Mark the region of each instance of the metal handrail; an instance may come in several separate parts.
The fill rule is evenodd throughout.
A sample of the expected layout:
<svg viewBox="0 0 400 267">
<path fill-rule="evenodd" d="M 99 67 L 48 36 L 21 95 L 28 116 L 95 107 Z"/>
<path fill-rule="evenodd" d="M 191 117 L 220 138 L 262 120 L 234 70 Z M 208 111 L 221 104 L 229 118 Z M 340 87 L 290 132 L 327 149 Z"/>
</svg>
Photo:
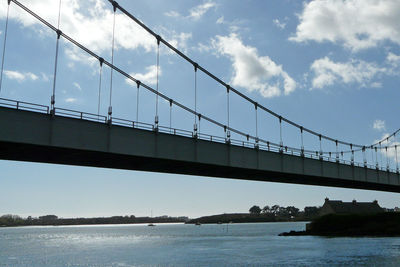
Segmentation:
<svg viewBox="0 0 400 267">
<path fill-rule="evenodd" d="M 55 107 L 54 109 L 54 113 L 55 115 L 59 115 L 69 117 L 81 119 L 92 121 L 104 122 L 104 124 L 107 120 L 107 116 L 106 118 L 105 116 L 92 113 L 84 112 L 68 109 L 63 108 L 59 108 Z"/>
<path fill-rule="evenodd" d="M 45 111 L 48 115 L 49 111 L 49 106 L 38 104 L 21 101 L 14 100 L 2 98 L 0 98 L 0 101 L 6 101 L 6 103 L 4 103 L 0 102 L 0 106 L 15 107 L 18 111 L 19 109 L 28 110 L 33 110 L 43 112 Z M 12 103 L 7 103 L 7 102 L 11 102 Z M 13 103 L 15 104 L 10 104 Z"/>
</svg>

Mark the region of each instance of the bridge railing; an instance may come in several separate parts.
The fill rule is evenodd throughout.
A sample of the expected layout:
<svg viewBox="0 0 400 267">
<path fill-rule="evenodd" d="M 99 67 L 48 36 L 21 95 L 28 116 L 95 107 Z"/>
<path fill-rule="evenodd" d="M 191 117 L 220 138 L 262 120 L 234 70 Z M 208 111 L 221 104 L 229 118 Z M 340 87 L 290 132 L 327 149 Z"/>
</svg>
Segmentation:
<svg viewBox="0 0 400 267">
<path fill-rule="evenodd" d="M 61 108 L 54 108 L 55 112 L 55 115 L 80 119 L 99 122 L 105 123 L 107 122 L 107 118 L 106 116 L 90 113 L 77 111 L 69 109 Z"/>
<path fill-rule="evenodd" d="M 111 124 L 125 127 L 136 128 L 146 130 L 153 130 L 154 126 L 152 124 L 141 122 L 137 122 L 130 120 L 115 117 L 111 117 Z"/>
<path fill-rule="evenodd" d="M 18 110 L 25 110 L 32 111 L 49 114 L 49 107 L 47 106 L 38 104 L 30 103 L 22 101 L 13 100 L 2 98 L 0 98 L 0 106 L 11 108 L 14 108 Z"/>
</svg>

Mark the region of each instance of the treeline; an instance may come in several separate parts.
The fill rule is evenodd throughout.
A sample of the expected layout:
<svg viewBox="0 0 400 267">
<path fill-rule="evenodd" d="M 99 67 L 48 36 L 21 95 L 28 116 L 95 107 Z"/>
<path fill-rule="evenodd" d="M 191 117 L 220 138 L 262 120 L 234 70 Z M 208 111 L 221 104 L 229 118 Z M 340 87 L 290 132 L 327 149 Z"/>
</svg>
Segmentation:
<svg viewBox="0 0 400 267">
<path fill-rule="evenodd" d="M 249 214 L 256 215 L 276 218 L 278 220 L 311 220 L 318 217 L 321 207 L 311 206 L 305 207 L 303 211 L 293 206 L 289 206 L 285 207 L 277 205 L 269 206 L 267 205 L 262 208 L 254 204 L 249 210 Z"/>
<path fill-rule="evenodd" d="M 95 218 L 59 218 L 54 215 L 39 216 L 41 217 L 35 218 L 30 216 L 26 218 L 22 218 L 17 215 L 4 215 L 0 217 L 0 226 L 33 226 L 54 225 L 58 226 L 63 225 L 83 225 L 106 224 L 127 224 L 150 223 L 168 223 L 185 222 L 189 219 L 186 217 L 171 217 L 167 216 L 153 217 L 135 217 L 134 215 L 128 216 L 97 217 Z"/>
<path fill-rule="evenodd" d="M 297 208 L 293 206 L 282 207 L 278 205 L 266 206 L 262 209 L 258 206 L 254 205 L 249 209 L 249 213 L 228 213 L 201 217 L 189 220 L 187 223 L 192 224 L 199 224 L 232 223 L 245 223 L 268 222 L 302 221 L 309 221 L 319 216 L 319 214 L 321 207 L 306 207 L 301 211 Z"/>
</svg>

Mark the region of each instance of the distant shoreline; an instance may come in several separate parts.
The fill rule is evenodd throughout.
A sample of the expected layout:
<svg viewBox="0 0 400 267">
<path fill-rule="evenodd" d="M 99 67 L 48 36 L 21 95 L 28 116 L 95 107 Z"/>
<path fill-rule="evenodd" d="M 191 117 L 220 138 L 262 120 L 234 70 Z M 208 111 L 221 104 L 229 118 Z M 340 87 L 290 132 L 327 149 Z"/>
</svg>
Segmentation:
<svg viewBox="0 0 400 267">
<path fill-rule="evenodd" d="M 311 220 L 311 218 L 301 217 L 292 218 L 284 217 L 278 217 L 273 214 L 260 214 L 238 213 L 227 213 L 225 214 L 213 215 L 209 216 L 205 216 L 190 220 L 185 223 L 188 224 L 215 224 L 238 223 L 255 223 L 276 222 L 306 222 Z"/>
<path fill-rule="evenodd" d="M 111 226 L 109 227 L 116 226 L 146 226 L 149 224 L 147 223 L 126 223 L 124 224 L 83 224 L 63 225 L 24 225 L 8 226 L 0 225 L 0 228 L 17 228 L 21 227 L 25 228 L 30 227 L 34 228 L 57 227 L 77 227 L 86 226 L 90 227 L 105 226 Z M 183 225 L 186 223 L 182 222 L 178 222 L 170 223 L 164 222 L 166 223 L 155 223 L 155 225 Z"/>
<path fill-rule="evenodd" d="M 60 227 L 77 227 L 86 226 L 90 227 L 105 226 L 111 226 L 109 227 L 116 226 L 148 226 L 148 223 L 123 223 L 121 224 L 81 224 L 65 225 L 67 224 L 61 225 L 20 225 L 8 226 L 0 225 L 0 229 L 3 228 L 27 228 L 31 227 L 33 228 Z M 302 223 L 306 223 L 310 221 L 267 221 L 263 222 L 259 221 L 261 222 L 244 222 L 236 223 L 232 222 L 232 224 L 250 224 L 271 223 L 295 223 L 297 222 Z M 166 225 L 192 225 L 194 226 L 196 224 L 184 222 L 173 222 L 171 223 L 165 222 L 163 223 L 155 223 L 154 222 L 155 226 Z M 222 224 L 220 223 L 206 223 L 203 225 L 217 225 Z M 231 224 L 229 223 L 222 223 L 224 224 Z"/>
<path fill-rule="evenodd" d="M 46 215 L 35 218 L 29 216 L 28 218 L 22 218 L 17 215 L 4 215 L 0 217 L 0 227 L 29 226 L 53 226 L 76 225 L 86 225 L 131 224 L 152 224 L 173 223 L 200 224 L 215 224 L 238 223 L 255 223 L 278 222 L 310 221 L 314 218 L 300 213 L 296 216 L 284 215 L 277 213 L 225 213 L 221 214 L 207 216 L 191 219 L 185 216 L 175 217 L 166 216 L 152 217 L 135 217 L 134 215 L 128 216 L 97 217 L 91 218 L 59 218 L 55 215 Z"/>
<path fill-rule="evenodd" d="M 110 225 L 117 224 L 121 225 L 136 224 L 151 224 L 174 223 L 184 223 L 189 219 L 186 217 L 170 217 L 166 216 L 158 217 L 146 217 L 124 216 L 101 217 L 91 218 L 59 218 L 54 215 L 48 215 L 37 218 L 29 218 L 23 219 L 19 217 L 14 216 L 5 217 L 1 217 L 0 223 L 0 227 L 32 226 L 54 226 L 95 225 Z"/>
</svg>

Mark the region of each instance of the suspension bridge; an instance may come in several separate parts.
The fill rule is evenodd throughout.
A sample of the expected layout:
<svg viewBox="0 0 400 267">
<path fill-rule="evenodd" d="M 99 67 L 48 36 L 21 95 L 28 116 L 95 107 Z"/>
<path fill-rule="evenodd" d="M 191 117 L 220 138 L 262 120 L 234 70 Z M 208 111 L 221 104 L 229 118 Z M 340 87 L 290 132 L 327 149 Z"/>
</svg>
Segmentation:
<svg viewBox="0 0 400 267">
<path fill-rule="evenodd" d="M 274 112 L 228 84 L 165 40 L 115 1 L 109 0 L 114 16 L 113 25 L 111 60 L 108 61 L 71 37 L 60 29 L 60 9 L 58 16 L 58 26 L 53 25 L 16 0 L 7 0 L 8 7 L 4 35 L 0 82 L 0 95 L 2 88 L 3 73 L 7 58 L 7 38 L 10 5 L 14 4 L 19 8 L 47 27 L 56 34 L 56 51 L 54 61 L 54 72 L 50 106 L 26 102 L 15 99 L 0 98 L 0 159 L 26 161 L 161 172 L 253 180 L 365 189 L 395 192 L 400 192 L 400 175 L 396 137 L 399 133 L 400 129 L 372 144 L 357 144 L 335 138 L 312 130 Z M 98 107 L 98 114 L 63 108 L 56 105 L 58 56 L 61 37 L 99 62 L 99 107 L 103 68 L 108 67 L 110 71 L 109 104 L 107 114 L 101 114 Z M 114 51 L 115 15 L 119 11 L 153 36 L 157 46 L 157 82 L 154 88 L 135 78 L 114 64 Z M 159 90 L 159 64 L 160 46 L 164 46 L 182 58 L 192 66 L 194 73 L 194 106 L 190 106 L 170 98 L 166 89 L 162 94 Z M 205 111 L 199 112 L 197 105 L 197 72 L 201 72 L 221 86 L 226 94 L 226 121 L 222 122 L 215 119 Z M 113 117 L 112 100 L 114 71 L 136 84 L 136 119 Z M 232 93 L 251 104 L 254 110 L 255 122 L 255 134 L 250 134 L 248 129 L 238 129 L 230 126 L 231 100 Z M 154 121 L 148 122 L 139 121 L 138 115 L 140 107 L 139 93 L 143 89 L 155 95 L 155 112 Z M 260 137 L 258 131 L 258 121 L 261 116 L 270 116 L 279 122 L 279 142 L 273 142 Z M 193 129 L 178 129 L 171 127 L 171 107 L 179 108 L 193 117 Z M 285 145 L 282 135 L 282 124 L 297 129 L 300 143 L 297 147 Z M 169 103 L 170 111 L 169 127 L 159 122 L 159 98 Z M 314 137 L 319 143 L 319 149 L 309 149 L 305 147 L 303 137 L 305 133 Z M 202 131 L 200 127 L 202 123 L 212 124 L 221 130 L 220 136 Z M 333 147 L 336 149 L 326 151 L 322 147 Z M 388 153 L 395 156 L 392 160 Z"/>
</svg>

